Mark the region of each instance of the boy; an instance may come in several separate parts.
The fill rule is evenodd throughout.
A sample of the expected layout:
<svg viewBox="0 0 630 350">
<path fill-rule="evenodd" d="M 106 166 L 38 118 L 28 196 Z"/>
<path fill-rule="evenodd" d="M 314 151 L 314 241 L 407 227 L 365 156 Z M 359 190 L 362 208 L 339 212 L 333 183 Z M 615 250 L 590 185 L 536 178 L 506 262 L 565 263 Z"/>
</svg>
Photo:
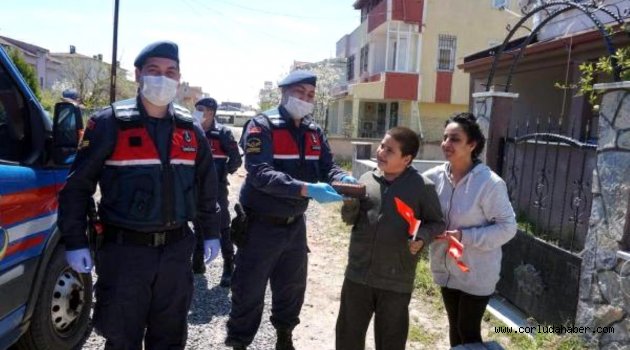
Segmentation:
<svg viewBox="0 0 630 350">
<path fill-rule="evenodd" d="M 408 308 L 414 283 L 416 266 L 419 256 L 417 252 L 445 229 L 440 203 L 432 182 L 418 172 L 411 164 L 418 151 L 419 141 L 417 134 L 408 128 L 396 127 L 388 131 L 377 150 L 378 169 L 363 175 L 358 182 L 366 185 L 367 196 L 360 200 L 346 200 L 342 208 L 342 219 L 349 224 L 353 224 L 350 242 L 348 264 L 341 293 L 341 303 L 336 328 L 336 350 L 364 349 L 365 336 L 371 317 L 375 313 L 375 334 L 376 350 L 393 350 L 404 349 L 408 332 Z M 422 221 L 415 241 L 408 241 L 408 224 L 396 209 L 394 197 L 397 197 L 413 209 L 416 218 Z"/>
</svg>

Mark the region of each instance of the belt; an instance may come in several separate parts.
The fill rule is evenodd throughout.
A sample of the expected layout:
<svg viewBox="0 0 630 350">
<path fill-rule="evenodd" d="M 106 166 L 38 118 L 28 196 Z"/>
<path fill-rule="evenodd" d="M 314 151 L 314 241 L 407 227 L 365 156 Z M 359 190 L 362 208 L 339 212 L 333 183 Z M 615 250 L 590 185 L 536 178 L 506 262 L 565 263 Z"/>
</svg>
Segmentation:
<svg viewBox="0 0 630 350">
<path fill-rule="evenodd" d="M 104 235 L 104 242 L 110 242 L 118 244 L 128 244 L 155 247 L 165 246 L 177 242 L 186 236 L 189 232 L 183 227 L 173 230 L 145 233 L 112 226 L 106 228 Z"/>
<path fill-rule="evenodd" d="M 277 226 L 286 226 L 296 222 L 302 218 L 303 214 L 287 217 L 279 217 L 263 214 L 247 212 L 247 216 L 255 220 L 269 224 Z"/>
</svg>

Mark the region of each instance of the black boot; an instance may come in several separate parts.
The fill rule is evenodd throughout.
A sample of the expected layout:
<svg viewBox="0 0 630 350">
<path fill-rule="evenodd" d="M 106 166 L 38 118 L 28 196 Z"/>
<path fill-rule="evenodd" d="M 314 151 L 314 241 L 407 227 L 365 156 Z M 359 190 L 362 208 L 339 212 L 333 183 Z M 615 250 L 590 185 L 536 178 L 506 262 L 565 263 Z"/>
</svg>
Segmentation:
<svg viewBox="0 0 630 350">
<path fill-rule="evenodd" d="M 278 330 L 276 331 L 277 335 L 276 350 L 295 350 L 292 340 L 292 331 L 288 330 Z"/>
<path fill-rule="evenodd" d="M 224 257 L 224 262 L 223 273 L 221 277 L 220 286 L 222 287 L 229 288 L 231 285 L 231 280 L 234 267 L 233 257 Z"/>
<path fill-rule="evenodd" d="M 203 252 L 199 252 L 195 251 L 193 255 L 192 266 L 192 270 L 194 274 L 204 274 L 206 271 L 206 266 L 204 260 L 204 256 Z"/>
<path fill-rule="evenodd" d="M 247 348 L 246 346 L 242 345 L 237 345 L 232 348 L 234 350 L 246 350 Z"/>
</svg>

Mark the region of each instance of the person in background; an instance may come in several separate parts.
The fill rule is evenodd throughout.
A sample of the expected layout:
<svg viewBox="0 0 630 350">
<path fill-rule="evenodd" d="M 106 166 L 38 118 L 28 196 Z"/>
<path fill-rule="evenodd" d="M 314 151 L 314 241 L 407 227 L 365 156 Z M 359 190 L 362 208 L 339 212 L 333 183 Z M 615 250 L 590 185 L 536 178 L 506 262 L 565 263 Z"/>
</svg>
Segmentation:
<svg viewBox="0 0 630 350">
<path fill-rule="evenodd" d="M 434 237 L 442 233 L 445 227 L 439 201 L 433 183 L 419 173 L 411 164 L 419 149 L 419 139 L 417 134 L 408 128 L 394 127 L 387 132 L 376 152 L 378 168 L 361 176 L 359 183 L 365 184 L 367 196 L 362 199 L 345 200 L 342 209 L 342 218 L 345 223 L 353 225 L 348 256 L 348 262 L 341 294 L 341 301 L 336 327 L 336 350 L 363 350 L 365 346 L 365 337 L 371 318 L 375 316 L 374 328 L 376 350 L 404 350 L 407 338 L 409 323 L 409 313 L 408 308 L 414 286 L 416 266 L 420 255 L 417 251 L 432 242 Z M 409 238 L 408 223 L 397 211 L 394 198 L 399 198 L 413 210 L 415 218 L 422 221 L 414 240 Z"/>
<path fill-rule="evenodd" d="M 430 247 L 431 268 L 435 283 L 441 286 L 441 291 L 449 322 L 449 338 L 452 347 L 462 344 L 482 342 L 480 327 L 483 314 L 500 276 L 502 253 L 501 247 L 515 236 L 517 227 L 514 212 L 509 199 L 505 182 L 478 159 L 485 145 L 485 138 L 475 117 L 469 113 L 460 113 L 449 118 L 445 124 L 442 149 L 447 162 L 428 171 L 423 174 L 435 183 L 447 227 L 444 236 L 452 236 L 464 245 L 461 261 L 468 267 L 468 273 L 458 267 L 456 261 L 447 255 L 448 240 L 436 240 Z"/>
<path fill-rule="evenodd" d="M 357 182 L 354 178 L 334 164 L 330 147 L 322 130 L 310 117 L 313 111 L 317 76 L 308 71 L 296 70 L 288 75 L 279 85 L 282 95 L 280 106 L 255 117 L 245 125 L 241 145 L 245 153 L 245 166 L 248 173 L 240 194 L 240 203 L 245 209 L 248 219 L 245 244 L 239 247 L 236 256 L 236 263 L 232 286 L 232 308 L 227 325 L 228 333 L 225 344 L 236 349 L 245 349 L 253 340 L 261 321 L 266 287 L 269 280 L 272 293 L 271 321 L 277 332 L 276 350 L 293 350 L 292 331 L 299 322 L 299 316 L 304 299 L 307 273 L 307 245 L 305 219 L 304 214 L 311 198 L 321 203 L 341 201 L 342 197 L 328 184 L 334 181 Z"/>
<path fill-rule="evenodd" d="M 219 216 L 217 204 L 217 179 L 211 152 L 202 130 L 194 124 L 189 111 L 173 103 L 180 80 L 178 48 L 175 43 L 165 41 L 152 44 L 143 49 L 134 62 L 136 79 L 139 85 L 137 98 L 115 102 L 111 107 L 102 110 L 89 120 L 75 160 L 59 197 L 59 226 L 65 246 L 67 263 L 78 273 L 91 273 L 93 264 L 86 234 L 88 209 L 98 183 L 102 197 L 97 211 L 104 227 L 103 244 L 96 252 L 98 280 L 95 287 L 96 301 L 93 318 L 95 330 L 106 339 L 105 350 L 142 349 L 153 349 L 185 349 L 187 334 L 187 317 L 192 298 L 193 284 L 191 261 L 195 239 L 187 223 L 196 219 L 196 231 L 204 236 L 206 263 L 219 254 Z"/>
<path fill-rule="evenodd" d="M 234 266 L 234 247 L 230 237 L 230 220 L 228 196 L 228 189 L 229 183 L 227 178 L 228 174 L 232 174 L 243 164 L 237 143 L 229 127 L 217 123 L 215 116 L 218 105 L 214 98 L 204 98 L 197 101 L 193 115 L 200 124 L 211 147 L 218 180 L 218 202 L 221 214 L 221 251 L 224 265 L 220 285 L 224 287 L 230 287 L 232 274 Z M 199 274 L 205 273 L 203 237 L 199 236 L 198 242 L 193 256 L 193 272 Z"/>
</svg>

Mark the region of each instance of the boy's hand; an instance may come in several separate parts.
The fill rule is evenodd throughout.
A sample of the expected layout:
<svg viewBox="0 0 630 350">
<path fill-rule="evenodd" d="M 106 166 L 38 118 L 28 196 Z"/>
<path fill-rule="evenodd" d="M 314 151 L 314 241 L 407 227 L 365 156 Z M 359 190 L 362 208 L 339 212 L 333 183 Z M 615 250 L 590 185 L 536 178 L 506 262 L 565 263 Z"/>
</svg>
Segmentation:
<svg viewBox="0 0 630 350">
<path fill-rule="evenodd" d="M 349 225 L 353 225 L 358 217 L 360 207 L 359 200 L 354 198 L 344 197 L 343 200 L 343 204 L 341 208 L 341 215 L 343 222 Z"/>
<path fill-rule="evenodd" d="M 419 240 L 415 241 L 410 241 L 409 244 L 409 248 L 412 255 L 416 255 L 422 248 L 424 245 L 424 241 L 422 240 Z"/>
</svg>

